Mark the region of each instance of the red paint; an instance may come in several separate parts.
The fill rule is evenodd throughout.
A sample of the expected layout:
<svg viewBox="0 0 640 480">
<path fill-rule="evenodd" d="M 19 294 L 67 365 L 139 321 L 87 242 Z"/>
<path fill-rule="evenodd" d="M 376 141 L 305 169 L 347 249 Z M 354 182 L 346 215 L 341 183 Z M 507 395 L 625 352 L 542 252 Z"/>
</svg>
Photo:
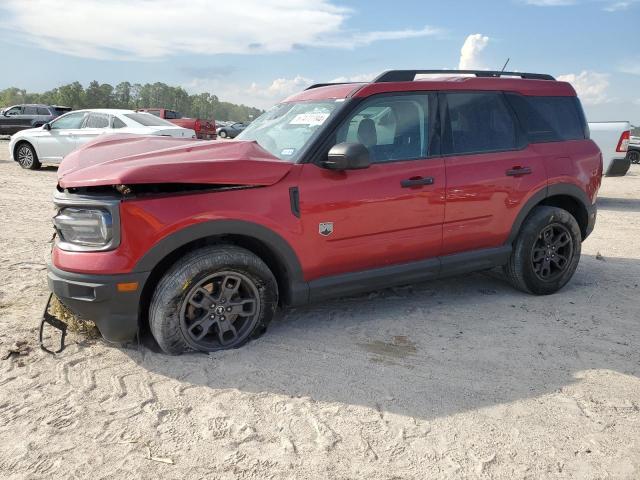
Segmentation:
<svg viewBox="0 0 640 480">
<path fill-rule="evenodd" d="M 329 171 L 312 164 L 293 165 L 277 159 L 253 142 L 203 142 L 152 137 L 115 136 L 86 146 L 66 157 L 59 171 L 59 183 L 63 188 L 134 183 L 199 183 L 252 185 L 259 188 L 174 196 L 150 196 L 123 200 L 120 209 L 122 230 L 121 246 L 110 252 L 69 252 L 53 248 L 53 263 L 58 268 L 74 272 L 104 274 L 129 272 L 151 247 L 163 238 L 192 224 L 219 219 L 240 219 L 261 225 L 280 235 L 293 249 L 303 269 L 305 280 L 504 244 L 516 217 L 526 202 L 535 194 L 556 183 L 578 185 L 594 203 L 602 175 L 601 155 L 594 143 L 588 140 L 531 145 L 520 151 L 445 157 L 374 164 L 367 169 L 342 172 Z M 376 84 L 353 84 L 314 89 L 289 97 L 290 101 L 370 95 L 387 91 L 456 89 L 489 90 L 503 89 L 535 95 L 576 95 L 569 84 L 550 81 L 470 78 L 466 79 Z M 404 179 L 433 176 L 433 185 L 405 188 L 399 184 Z M 298 186 L 300 197 L 300 219 L 292 214 L 288 188 Z M 326 238 L 318 233 L 318 224 L 333 221 L 334 233 Z M 530 167 L 531 175 L 506 176 L 505 172 L 516 167 Z"/>
<path fill-rule="evenodd" d="M 288 173 L 292 165 L 273 156 L 254 142 L 226 141 L 206 142 L 154 136 L 122 135 L 113 135 L 106 140 L 98 139 L 71 153 L 63 161 L 58 171 L 59 185 L 64 188 L 126 184 L 182 183 L 214 184 L 269 185 L 275 183 Z"/>
</svg>

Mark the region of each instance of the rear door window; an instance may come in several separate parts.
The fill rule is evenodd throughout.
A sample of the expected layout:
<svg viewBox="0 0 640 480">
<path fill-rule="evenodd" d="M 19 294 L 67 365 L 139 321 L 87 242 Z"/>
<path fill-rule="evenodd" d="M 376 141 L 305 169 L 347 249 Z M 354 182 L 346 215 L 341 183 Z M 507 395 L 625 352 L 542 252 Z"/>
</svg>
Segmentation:
<svg viewBox="0 0 640 480">
<path fill-rule="evenodd" d="M 48 109 L 43 107 L 38 107 L 37 110 L 37 114 L 39 115 L 46 116 L 50 115 L 50 113 Z"/>
<path fill-rule="evenodd" d="M 514 117 L 505 101 L 503 94 L 499 92 L 484 92 L 480 93 L 446 93 L 446 102 L 448 109 L 446 117 L 444 151 L 449 154 L 467 154 L 491 152 L 514 150 L 518 148 L 518 136 Z"/>
<path fill-rule="evenodd" d="M 582 108 L 577 97 L 555 97 L 525 96 L 517 94 L 508 94 L 507 98 L 514 108 L 523 127 L 527 133 L 530 142 L 534 143 L 584 139 L 588 137 L 587 125 Z"/>
<path fill-rule="evenodd" d="M 109 114 L 95 113 L 89 113 L 87 119 L 83 128 L 109 128 L 110 118 Z"/>
<path fill-rule="evenodd" d="M 36 115 L 38 114 L 37 107 L 33 106 L 25 106 L 24 109 L 23 114 L 26 115 Z"/>
</svg>

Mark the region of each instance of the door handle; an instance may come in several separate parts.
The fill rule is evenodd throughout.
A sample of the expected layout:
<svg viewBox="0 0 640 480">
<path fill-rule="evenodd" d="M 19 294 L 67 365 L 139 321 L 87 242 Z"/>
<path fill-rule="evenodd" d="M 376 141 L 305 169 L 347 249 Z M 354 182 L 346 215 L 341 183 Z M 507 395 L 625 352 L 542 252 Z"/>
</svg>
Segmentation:
<svg viewBox="0 0 640 480">
<path fill-rule="evenodd" d="M 402 188 L 408 188 L 416 186 L 431 185 L 435 182 L 433 177 L 410 177 L 412 178 L 401 180 L 400 184 Z"/>
<path fill-rule="evenodd" d="M 527 175 L 532 173 L 532 169 L 529 167 L 514 167 L 514 168 L 507 170 L 506 173 L 507 176 L 518 176 Z"/>
</svg>

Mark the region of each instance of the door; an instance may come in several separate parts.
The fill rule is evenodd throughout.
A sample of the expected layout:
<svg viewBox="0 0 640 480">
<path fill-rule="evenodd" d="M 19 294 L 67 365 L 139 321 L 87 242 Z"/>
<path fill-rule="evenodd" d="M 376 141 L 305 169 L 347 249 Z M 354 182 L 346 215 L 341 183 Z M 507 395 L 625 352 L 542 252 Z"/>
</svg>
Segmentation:
<svg viewBox="0 0 640 480">
<path fill-rule="evenodd" d="M 439 256 L 442 246 L 442 225 L 444 214 L 445 171 L 443 161 L 435 150 L 432 136 L 436 119 L 436 96 L 428 93 L 372 97 L 366 100 L 350 113 L 333 135 L 322 156 L 336 143 L 353 142 L 364 144 L 369 150 L 371 166 L 367 169 L 336 172 L 311 163 L 303 165 L 299 182 L 300 213 L 306 250 L 315 252 L 305 265 L 305 280 L 332 275 L 415 261 Z"/>
<path fill-rule="evenodd" d="M 80 130 L 76 134 L 76 148 L 94 139 L 101 134 L 111 131 L 110 124 L 111 126 L 111 116 L 107 114 L 94 112 L 89 112 Z"/>
<path fill-rule="evenodd" d="M 23 114 L 23 106 L 14 106 L 4 111 L 2 115 L 0 115 L 0 134 L 7 135 L 11 135 L 19 131 L 30 127 L 31 124 Z"/>
<path fill-rule="evenodd" d="M 38 154 L 42 161 L 57 163 L 61 161 L 65 156 L 76 148 L 76 138 L 80 130 L 87 112 L 72 112 L 59 117 L 50 123 L 50 130 L 39 130 L 36 139 Z"/>
<path fill-rule="evenodd" d="M 445 160 L 447 182 L 446 195 L 446 210 L 443 228 L 443 255 L 504 245 L 516 217 L 526 200 L 536 191 L 546 186 L 547 177 L 542 156 L 527 146 L 526 138 L 502 92 L 465 92 L 440 94 L 444 130 L 442 148 Z"/>
</svg>

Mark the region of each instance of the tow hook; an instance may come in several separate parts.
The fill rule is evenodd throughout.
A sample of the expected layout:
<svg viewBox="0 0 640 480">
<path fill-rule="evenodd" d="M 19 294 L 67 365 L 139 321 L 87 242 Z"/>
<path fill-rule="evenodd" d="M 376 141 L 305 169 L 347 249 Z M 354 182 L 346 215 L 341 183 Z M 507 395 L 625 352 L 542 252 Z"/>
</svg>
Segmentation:
<svg viewBox="0 0 640 480">
<path fill-rule="evenodd" d="M 44 309 L 39 329 L 39 341 L 41 349 L 46 352 L 53 355 L 62 352 L 65 347 L 65 339 L 67 331 L 67 324 L 57 318 L 49 313 L 49 308 L 53 297 L 53 293 L 51 293 Z M 43 340 L 44 327 L 45 323 L 61 331 L 60 348 L 54 351 L 46 347 Z"/>
</svg>

